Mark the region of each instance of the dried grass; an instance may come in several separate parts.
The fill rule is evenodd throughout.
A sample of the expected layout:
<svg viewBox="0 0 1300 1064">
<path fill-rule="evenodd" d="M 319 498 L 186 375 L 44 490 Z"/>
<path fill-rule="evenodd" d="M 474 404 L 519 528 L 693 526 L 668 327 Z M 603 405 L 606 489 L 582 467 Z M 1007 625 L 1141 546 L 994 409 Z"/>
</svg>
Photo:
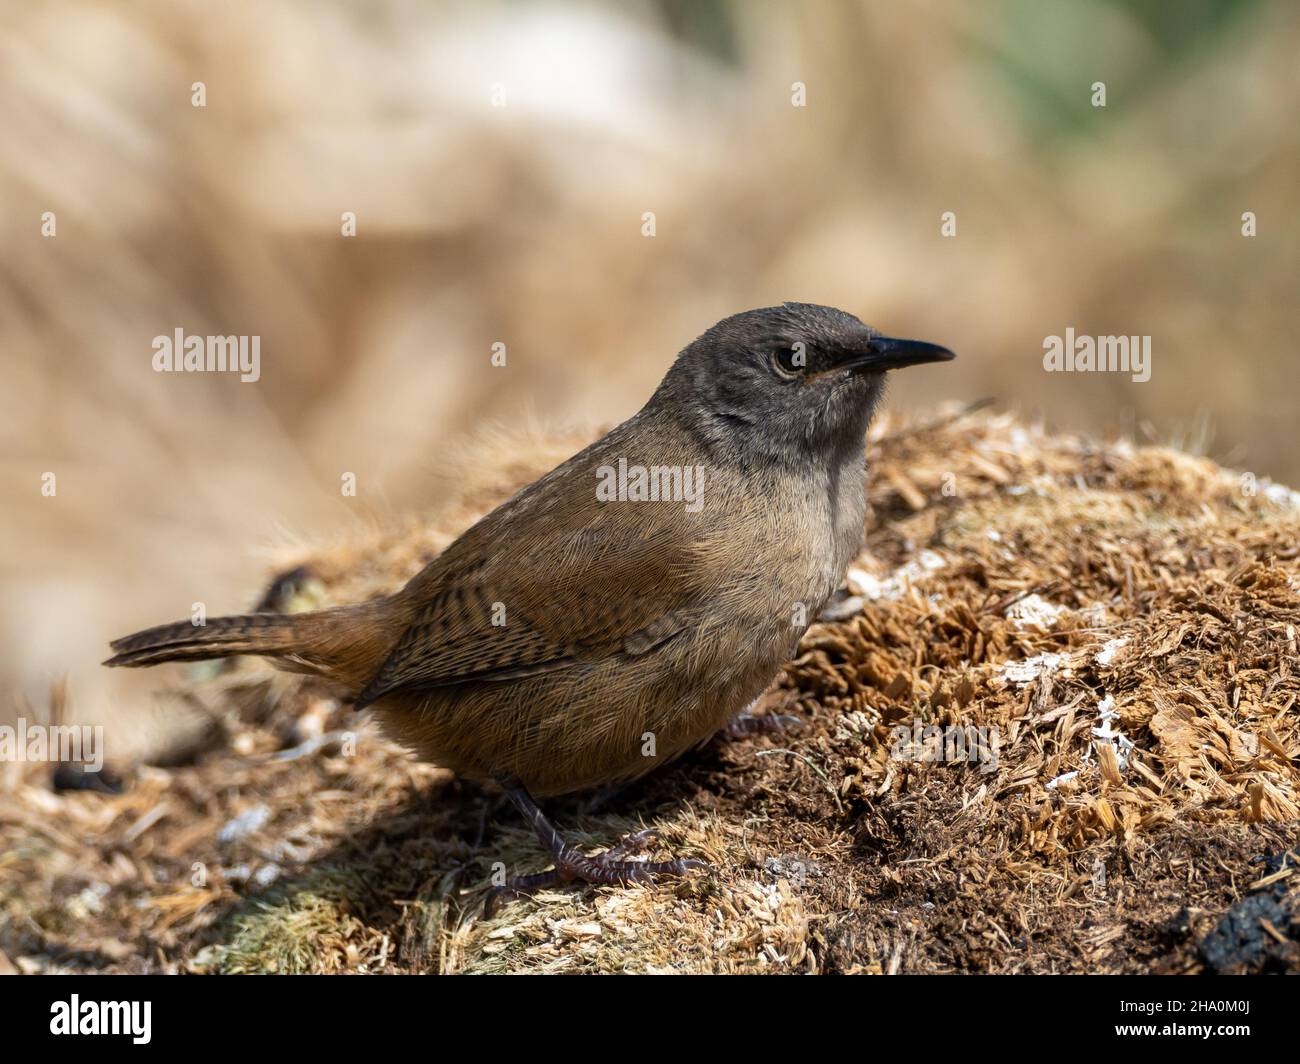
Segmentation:
<svg viewBox="0 0 1300 1064">
<path fill-rule="evenodd" d="M 1185 971 L 1296 966 L 1293 886 L 1300 791 L 1300 678 L 1295 669 L 1300 598 L 1300 512 L 1295 495 L 1267 484 L 1252 496 L 1234 474 L 1176 451 L 1054 435 L 1005 415 L 953 412 L 926 424 L 879 423 L 874 434 L 869 535 L 836 621 L 815 625 L 766 700 L 805 723 L 791 735 L 713 742 L 671 768 L 615 795 L 553 802 L 554 818 L 582 844 L 601 848 L 644 823 L 659 829 L 658 849 L 709 859 L 716 872 L 661 886 L 545 893 L 480 917 L 492 863 L 529 871 L 545 866 L 533 838 L 502 797 L 410 760 L 308 685 L 251 660 L 193 675 L 165 696 L 219 721 L 217 745 L 186 766 L 136 769 L 124 794 L 56 793 L 30 772 L 0 811 L 0 949 L 22 970 L 585 972 Z M 494 443 L 439 519 L 280 559 L 310 569 L 287 608 L 354 599 L 396 586 L 478 514 L 582 442 L 563 438 Z M 998 768 L 893 757 L 895 726 L 996 728 Z M 1260 920 L 1240 907 L 1267 892 L 1272 935 L 1251 951 L 1201 947 Z M 220 841 L 223 825 L 255 808 L 265 816 L 247 837 Z"/>
</svg>

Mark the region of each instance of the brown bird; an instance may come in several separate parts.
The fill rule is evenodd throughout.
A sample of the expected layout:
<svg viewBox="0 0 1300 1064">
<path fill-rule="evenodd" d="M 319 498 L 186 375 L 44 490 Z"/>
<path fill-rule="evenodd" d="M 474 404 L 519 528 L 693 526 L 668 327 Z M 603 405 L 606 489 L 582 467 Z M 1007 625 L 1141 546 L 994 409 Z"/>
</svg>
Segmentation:
<svg viewBox="0 0 1300 1064">
<path fill-rule="evenodd" d="M 514 893 L 561 880 L 624 884 L 682 872 L 700 862 L 622 860 L 642 836 L 590 857 L 565 844 L 532 799 L 640 777 L 708 738 L 759 697 L 837 587 L 864 536 L 866 432 L 889 369 L 952 359 L 953 352 L 930 343 L 885 338 L 849 313 L 816 305 L 788 303 L 742 313 L 719 322 L 682 351 L 649 401 L 637 414 L 482 518 L 396 594 L 368 602 L 297 615 L 262 613 L 164 625 L 114 641 L 108 665 L 139 666 L 248 654 L 266 655 L 285 669 L 319 675 L 363 708 L 372 705 L 389 734 L 421 757 L 469 777 L 501 781 L 554 858 L 554 871 L 508 882 Z"/>
</svg>

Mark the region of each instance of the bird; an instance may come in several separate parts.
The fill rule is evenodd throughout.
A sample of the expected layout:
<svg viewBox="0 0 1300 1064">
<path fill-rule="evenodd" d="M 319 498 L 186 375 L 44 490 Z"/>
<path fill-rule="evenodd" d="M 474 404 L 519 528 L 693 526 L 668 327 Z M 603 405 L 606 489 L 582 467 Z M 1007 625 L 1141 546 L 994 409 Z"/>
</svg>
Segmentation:
<svg viewBox="0 0 1300 1064">
<path fill-rule="evenodd" d="M 264 656 L 283 669 L 314 675 L 378 718 L 384 731 L 416 756 L 468 778 L 499 783 L 535 831 L 554 868 L 498 883 L 494 894 L 519 895 L 553 883 L 630 884 L 683 875 L 703 862 L 629 860 L 649 834 L 643 831 L 591 856 L 565 841 L 537 800 L 637 779 L 699 745 L 746 711 L 793 656 L 805 631 L 839 587 L 865 536 L 866 436 L 890 370 L 954 359 L 952 350 L 932 343 L 886 337 L 848 312 L 815 304 L 788 302 L 725 317 L 683 348 L 640 411 L 482 517 L 397 592 L 367 601 L 296 614 L 263 612 L 162 625 L 114 640 L 106 665 L 136 667 L 252 654 Z"/>
</svg>

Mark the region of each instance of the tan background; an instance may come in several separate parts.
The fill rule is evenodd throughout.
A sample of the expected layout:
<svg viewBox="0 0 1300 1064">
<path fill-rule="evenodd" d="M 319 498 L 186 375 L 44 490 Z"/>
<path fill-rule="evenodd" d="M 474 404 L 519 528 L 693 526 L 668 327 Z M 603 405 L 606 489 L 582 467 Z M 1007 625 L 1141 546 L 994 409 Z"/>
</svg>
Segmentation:
<svg viewBox="0 0 1300 1064">
<path fill-rule="evenodd" d="M 644 400 L 678 348 L 722 315 L 791 298 L 840 305 L 886 331 L 950 344 L 958 363 L 899 376 L 891 397 L 896 408 L 989 396 L 1065 427 L 1173 441 L 1261 475 L 1300 483 L 1295 448 L 1296 192 L 1300 158 L 1300 14 L 1288 0 L 1229 3 L 638 3 L 39 3 L 0 3 L 0 355 L 0 717 L 47 712 L 51 682 L 67 674 L 74 714 L 99 720 L 134 706 L 158 677 L 100 671 L 107 637 L 186 614 L 197 599 L 214 613 L 246 608 L 259 592 L 271 551 L 294 537 L 329 539 L 438 502 L 476 435 L 503 424 L 600 425 L 622 419 Z M 262 336 L 261 382 L 153 373 L 150 340 L 179 326 L 192 332 Z M 1080 333 L 1152 335 L 1153 379 L 1044 374 L 1042 339 L 1072 326 Z M 359 498 L 340 498 L 341 472 L 357 473 Z M 356 211 L 360 235 L 340 237 L 340 212 Z M 940 238 L 940 212 L 957 212 L 958 236 Z M 1244 210 L 1258 213 L 1259 236 L 1239 235 Z M 1089 105 L 1092 82 L 1107 83 L 1108 107 Z M 508 368 L 489 365 L 493 342 L 507 343 Z M 40 496 L 43 472 L 58 474 L 58 497 Z M 190 106 L 192 82 L 206 82 L 207 108 Z M 40 235 L 41 212 L 56 212 L 57 237 Z M 642 212 L 656 212 L 657 236 L 641 236 Z M 794 81 L 807 84 L 807 107 L 790 105 Z"/>
</svg>

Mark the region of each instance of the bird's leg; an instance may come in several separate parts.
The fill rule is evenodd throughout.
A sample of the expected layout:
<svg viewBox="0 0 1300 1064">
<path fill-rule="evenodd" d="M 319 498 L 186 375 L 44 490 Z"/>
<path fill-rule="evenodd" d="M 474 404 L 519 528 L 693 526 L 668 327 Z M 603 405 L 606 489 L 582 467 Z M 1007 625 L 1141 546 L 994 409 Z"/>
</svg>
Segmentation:
<svg viewBox="0 0 1300 1064">
<path fill-rule="evenodd" d="M 654 831 L 647 829 L 632 833 L 604 852 L 589 856 L 566 843 L 522 784 L 515 778 L 500 781 L 507 794 L 534 829 L 542 845 L 552 856 L 556 867 L 548 871 L 531 875 L 513 877 L 489 894 L 484 913 L 490 917 L 501 901 L 551 886 L 575 881 L 599 885 L 625 885 L 645 883 L 667 876 L 680 876 L 692 869 L 708 869 L 707 863 L 692 859 L 680 859 L 658 862 L 628 861 L 621 858 L 643 849 L 654 836 Z"/>
</svg>

